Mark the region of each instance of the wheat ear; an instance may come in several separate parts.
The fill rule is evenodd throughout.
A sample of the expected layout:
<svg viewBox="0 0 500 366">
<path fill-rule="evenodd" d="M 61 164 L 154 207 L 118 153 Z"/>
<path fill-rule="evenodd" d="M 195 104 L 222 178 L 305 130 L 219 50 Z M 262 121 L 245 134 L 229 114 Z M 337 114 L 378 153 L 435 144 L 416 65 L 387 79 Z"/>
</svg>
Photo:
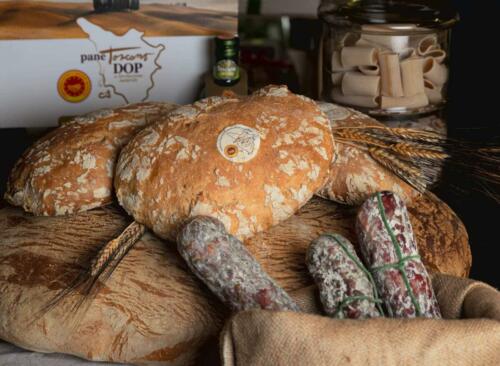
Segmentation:
<svg viewBox="0 0 500 366">
<path fill-rule="evenodd" d="M 390 149 L 397 154 L 410 158 L 417 158 L 431 160 L 444 160 L 449 158 L 449 154 L 445 153 L 443 149 L 439 149 L 416 145 L 415 143 L 410 143 L 400 142 L 402 143 L 397 143 L 390 146 Z"/>
<path fill-rule="evenodd" d="M 99 288 L 99 284 L 105 282 L 111 275 L 126 254 L 136 243 L 141 238 L 145 231 L 145 226 L 136 222 L 132 222 L 129 226 L 122 231 L 120 235 L 105 244 L 91 261 L 89 267 L 80 272 L 70 285 L 59 292 L 36 314 L 34 321 L 42 316 L 57 306 L 60 302 L 78 292 L 80 295 L 71 308 L 72 314 L 68 313 L 67 316 L 75 315 L 82 306 L 87 300 L 91 300 Z"/>
<path fill-rule="evenodd" d="M 123 257 L 124 254 L 141 238 L 145 231 L 145 226 L 134 221 L 117 237 L 109 242 L 97 253 L 96 257 L 92 260 L 90 268 L 90 277 L 97 276 L 105 270 L 106 265 L 111 263 L 113 259 Z"/>
</svg>

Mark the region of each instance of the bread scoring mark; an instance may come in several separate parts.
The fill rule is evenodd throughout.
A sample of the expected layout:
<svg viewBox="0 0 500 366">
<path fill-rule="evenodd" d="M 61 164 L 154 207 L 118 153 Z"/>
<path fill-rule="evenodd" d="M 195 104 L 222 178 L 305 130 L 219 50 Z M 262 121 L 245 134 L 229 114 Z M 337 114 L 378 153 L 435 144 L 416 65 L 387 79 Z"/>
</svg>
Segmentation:
<svg viewBox="0 0 500 366">
<path fill-rule="evenodd" d="M 399 196 L 403 201 L 407 201 L 411 199 L 408 196 L 408 195 L 401 186 L 400 184 L 394 183 L 390 189 L 389 190 Z"/>
<path fill-rule="evenodd" d="M 297 165 L 298 169 L 303 170 L 309 170 L 310 168 L 310 166 L 307 160 L 300 159 Z"/>
<path fill-rule="evenodd" d="M 298 189 L 300 190 L 291 189 L 292 194 L 292 198 L 298 202 L 299 204 L 303 202 L 306 202 L 312 195 L 310 191 L 306 185 L 300 185 L 302 186 Z"/>
<path fill-rule="evenodd" d="M 227 230 L 230 230 L 232 221 L 231 218 L 220 209 L 215 209 L 210 203 L 198 201 L 192 208 L 189 213 L 189 217 L 202 216 L 208 216 L 215 217 L 223 223 Z"/>
<path fill-rule="evenodd" d="M 133 171 L 137 169 L 140 163 L 139 157 L 137 155 L 133 155 L 131 160 L 128 155 L 122 160 L 120 160 L 117 170 L 119 178 L 123 181 L 130 182 L 132 178 L 133 174 Z"/>
<path fill-rule="evenodd" d="M 46 199 L 47 197 L 53 193 L 54 192 L 50 189 L 47 189 L 43 192 L 42 199 Z"/>
<path fill-rule="evenodd" d="M 142 205 L 142 202 L 137 194 L 129 193 L 130 194 L 125 194 L 121 197 L 123 201 L 124 207 L 126 207 L 128 211 L 128 212 L 132 212 L 137 213 L 139 209 L 139 206 Z"/>
<path fill-rule="evenodd" d="M 324 160 L 329 160 L 327 152 L 325 148 L 323 147 L 321 147 L 315 146 L 314 149 Z"/>
<path fill-rule="evenodd" d="M 264 185 L 264 190 L 266 194 L 265 203 L 266 206 L 271 207 L 272 215 L 274 223 L 279 222 L 293 215 L 293 208 L 289 206 L 285 203 L 285 198 L 281 191 L 279 187 L 268 185 Z"/>
<path fill-rule="evenodd" d="M 159 133 L 155 130 L 151 129 L 147 132 L 150 132 L 144 136 L 143 137 L 141 141 L 140 148 L 141 150 L 145 151 L 150 147 L 156 144 L 158 141 L 160 137 Z"/>
<path fill-rule="evenodd" d="M 107 159 L 105 165 L 106 163 L 106 173 L 108 178 L 112 178 L 114 173 L 114 159 Z"/>
<path fill-rule="evenodd" d="M 310 123 L 306 120 L 302 120 L 299 129 L 300 132 L 316 135 L 322 139 L 323 141 L 324 137 L 323 130 L 320 129 L 316 127 L 310 125 Z M 328 126 L 327 123 L 326 126 Z"/>
<path fill-rule="evenodd" d="M 177 153 L 175 161 L 176 160 L 185 160 L 189 159 L 190 156 L 186 148 L 183 148 Z"/>
<path fill-rule="evenodd" d="M 372 174 L 365 174 L 362 171 L 361 174 L 348 174 L 345 179 L 345 182 L 347 190 L 350 194 L 356 196 L 361 195 L 365 195 L 370 193 L 377 189 L 377 184 Z"/>
<path fill-rule="evenodd" d="M 77 178 L 77 183 L 79 184 L 83 184 L 87 183 L 87 177 L 89 173 L 88 169 L 87 171 L 78 177 Z"/>
<path fill-rule="evenodd" d="M 294 172 L 295 173 L 297 166 L 294 161 L 290 160 L 287 160 L 289 161 L 285 164 L 283 164 L 279 165 L 279 170 L 283 172 L 289 176 L 293 176 Z"/>
<path fill-rule="evenodd" d="M 234 212 L 237 218 L 238 222 L 238 228 L 235 233 L 236 236 L 242 238 L 250 236 L 254 231 L 255 230 L 253 226 L 246 216 L 243 214 L 244 206 L 238 205 L 236 210 Z"/>
<path fill-rule="evenodd" d="M 95 198 L 105 198 L 109 196 L 110 196 L 111 192 L 110 191 L 107 187 L 101 187 L 97 189 L 94 189 L 93 194 Z"/>
<path fill-rule="evenodd" d="M 39 167 L 35 168 L 33 172 L 33 176 L 35 177 L 47 174 L 48 173 L 52 170 L 53 167 L 50 165 L 46 165 Z"/>
<path fill-rule="evenodd" d="M 255 95 L 259 96 L 280 97 L 286 97 L 291 94 L 287 87 L 285 86 L 273 86 L 269 87 L 266 87 L 256 92 Z"/>
<path fill-rule="evenodd" d="M 318 178 L 321 170 L 319 166 L 315 164 L 312 164 L 311 166 L 311 170 L 308 174 L 308 178 L 312 181 L 316 181 Z"/>
<path fill-rule="evenodd" d="M 137 174 L 136 172 L 136 177 L 139 182 L 141 182 L 147 179 L 150 175 L 152 171 L 151 167 L 152 163 L 151 158 L 147 156 L 143 156 L 142 159 L 138 159 L 139 163 L 137 168 L 136 166 Z"/>
<path fill-rule="evenodd" d="M 82 157 L 82 168 L 87 170 L 96 168 L 96 160 L 95 156 L 89 153 L 85 153 Z"/>
<path fill-rule="evenodd" d="M 78 124 L 88 124 L 96 122 L 97 119 L 100 119 L 110 117 L 116 113 L 111 109 L 103 109 L 101 110 L 95 111 L 87 114 L 83 116 L 80 116 L 75 118 L 71 121 L 70 121 L 65 124 L 70 124 L 73 122 L 72 121 Z"/>
<path fill-rule="evenodd" d="M 323 137 L 321 136 L 317 136 L 313 138 L 312 138 L 307 141 L 309 145 L 316 146 L 321 145 L 323 142 Z"/>
<path fill-rule="evenodd" d="M 143 125 L 145 121 L 143 120 L 136 120 L 135 123 L 132 121 L 128 120 L 125 120 L 121 121 L 112 122 L 108 125 L 108 129 L 111 130 L 116 129 L 120 129 L 125 127 L 129 127 L 137 125 Z"/>
<path fill-rule="evenodd" d="M 284 150 L 280 150 L 279 153 L 279 158 L 283 160 L 287 158 L 289 156 L 288 152 Z"/>
<path fill-rule="evenodd" d="M 195 118 L 199 113 L 199 109 L 189 105 L 185 106 L 183 106 L 179 108 L 178 108 L 171 113 L 169 117 L 170 120 L 175 121 L 182 119 L 186 119 L 190 120 Z"/>
<path fill-rule="evenodd" d="M 200 155 L 201 147 L 198 145 L 194 145 L 193 150 L 192 148 L 191 156 L 192 160 L 196 160 Z"/>
<path fill-rule="evenodd" d="M 220 174 L 220 170 L 216 168 L 214 172 L 216 176 L 216 185 L 220 186 L 221 187 L 230 187 L 230 183 L 228 179 Z"/>
<path fill-rule="evenodd" d="M 65 204 L 67 205 L 62 205 L 61 206 L 60 201 L 56 201 L 54 206 L 56 215 L 64 215 L 72 213 L 74 208 L 74 204 L 73 203 Z"/>
<path fill-rule="evenodd" d="M 198 201 L 192 208 L 190 211 L 190 217 L 199 216 L 204 215 L 211 216 L 214 211 L 214 207 L 210 204 L 205 202 Z"/>
</svg>

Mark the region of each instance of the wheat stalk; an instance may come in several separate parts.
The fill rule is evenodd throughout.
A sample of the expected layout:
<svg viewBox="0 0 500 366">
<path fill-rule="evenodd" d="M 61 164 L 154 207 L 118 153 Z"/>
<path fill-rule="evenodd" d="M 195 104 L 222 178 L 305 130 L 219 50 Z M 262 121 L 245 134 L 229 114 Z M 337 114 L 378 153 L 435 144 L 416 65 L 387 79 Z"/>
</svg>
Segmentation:
<svg viewBox="0 0 500 366">
<path fill-rule="evenodd" d="M 341 126 L 331 127 L 335 135 L 337 130 L 360 130 L 367 134 L 371 135 L 373 137 L 379 138 L 396 142 L 400 140 L 407 141 L 416 141 L 432 143 L 434 144 L 438 143 L 442 143 L 447 140 L 441 135 L 435 132 L 405 128 L 394 128 L 382 126 L 376 126 L 373 125 L 369 126 Z"/>
<path fill-rule="evenodd" d="M 133 222 L 117 237 L 104 245 L 95 256 L 88 268 L 80 272 L 70 285 L 59 292 L 46 304 L 35 315 L 33 322 L 55 307 L 63 300 L 75 293 L 79 293 L 81 296 L 77 297 L 76 301 L 71 308 L 74 313 L 77 313 L 84 303 L 91 299 L 99 287 L 97 281 L 103 282 L 108 279 L 126 254 L 139 239 L 141 238 L 145 231 L 145 227 L 137 222 Z"/>
<path fill-rule="evenodd" d="M 440 161 L 449 158 L 449 155 L 441 150 L 441 151 L 427 147 L 420 146 L 413 143 L 408 143 L 402 142 L 391 145 L 390 149 L 397 154 L 410 158 L 417 158 L 429 160 L 433 160 Z"/>
<path fill-rule="evenodd" d="M 93 277 L 98 275 L 103 272 L 104 267 L 112 261 L 113 259 L 118 257 L 129 249 L 141 238 L 145 230 L 144 226 L 134 221 L 116 238 L 110 241 L 97 253 L 96 257 L 92 260 L 90 268 L 90 276 Z"/>
<path fill-rule="evenodd" d="M 412 163 L 400 159 L 388 150 L 377 148 L 369 148 L 368 150 L 371 156 L 379 163 L 394 173 L 402 179 L 411 185 L 420 192 L 424 192 L 427 187 L 427 177 L 423 175 L 421 170 Z"/>
<path fill-rule="evenodd" d="M 334 131 L 334 137 L 337 139 L 342 139 L 348 141 L 354 141 L 363 144 L 371 145 L 386 149 L 387 145 L 384 141 L 370 135 L 361 131 L 349 130 L 343 130 L 341 131 Z"/>
</svg>

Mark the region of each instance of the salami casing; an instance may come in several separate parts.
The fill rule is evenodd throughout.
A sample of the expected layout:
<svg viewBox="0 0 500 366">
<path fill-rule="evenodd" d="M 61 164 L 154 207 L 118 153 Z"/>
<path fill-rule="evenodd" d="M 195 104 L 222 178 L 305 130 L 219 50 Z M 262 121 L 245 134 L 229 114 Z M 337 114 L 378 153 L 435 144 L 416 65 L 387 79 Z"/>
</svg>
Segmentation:
<svg viewBox="0 0 500 366">
<path fill-rule="evenodd" d="M 320 297 L 325 313 L 331 317 L 340 318 L 363 319 L 384 316 L 372 276 L 359 259 L 352 244 L 339 234 L 328 234 L 321 236 L 312 242 L 307 252 L 306 259 L 307 266 L 319 289 Z"/>
<path fill-rule="evenodd" d="M 267 273 L 263 271 L 260 265 L 239 240 L 227 233 L 223 223 L 214 218 L 203 216 L 198 216 L 185 225 L 179 234 L 177 242 L 178 250 L 196 276 L 200 278 L 218 298 L 233 310 L 239 311 L 257 308 L 272 310 L 283 310 L 300 311 L 299 307 L 291 298 Z"/>
<path fill-rule="evenodd" d="M 400 318 L 425 317 L 432 318 L 441 318 L 439 307 L 428 274 L 420 258 L 406 207 L 401 198 L 390 192 L 381 192 L 368 199 L 362 206 L 357 216 L 356 229 L 360 245 L 361 253 L 375 280 L 381 297 L 384 302 L 389 316 Z"/>
</svg>

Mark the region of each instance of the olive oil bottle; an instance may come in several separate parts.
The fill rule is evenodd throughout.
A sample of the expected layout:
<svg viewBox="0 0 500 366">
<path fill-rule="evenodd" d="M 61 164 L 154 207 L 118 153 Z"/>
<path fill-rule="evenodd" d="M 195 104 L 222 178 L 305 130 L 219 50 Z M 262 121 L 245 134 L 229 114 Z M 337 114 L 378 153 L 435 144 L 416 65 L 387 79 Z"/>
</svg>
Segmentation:
<svg viewBox="0 0 500 366">
<path fill-rule="evenodd" d="M 226 37 L 220 36 L 215 38 L 215 63 L 213 69 L 213 77 L 216 84 L 222 86 L 232 86 L 238 83 L 240 79 L 239 54 L 239 39 L 237 36 L 231 37 Z"/>
<path fill-rule="evenodd" d="M 213 67 L 204 76 L 204 80 L 203 87 L 199 95 L 200 98 L 221 95 L 225 92 L 232 92 L 239 95 L 248 95 L 248 85 L 247 74 L 244 69 L 240 67 L 240 62 L 239 58 L 240 54 L 239 40 L 239 36 L 219 36 L 214 39 L 215 53 L 215 57 Z"/>
</svg>

